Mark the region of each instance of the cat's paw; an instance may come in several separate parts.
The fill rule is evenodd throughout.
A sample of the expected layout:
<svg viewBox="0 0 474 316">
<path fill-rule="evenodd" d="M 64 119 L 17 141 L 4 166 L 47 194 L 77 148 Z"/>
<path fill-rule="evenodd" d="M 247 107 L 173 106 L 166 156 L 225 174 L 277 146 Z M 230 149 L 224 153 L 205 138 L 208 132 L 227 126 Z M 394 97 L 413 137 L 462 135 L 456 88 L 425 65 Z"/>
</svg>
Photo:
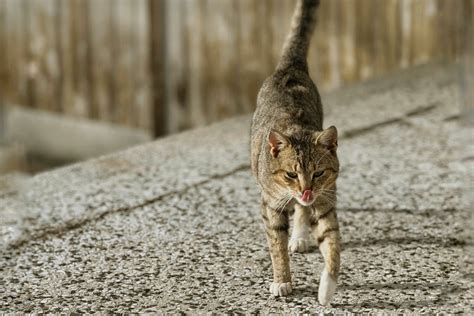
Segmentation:
<svg viewBox="0 0 474 316">
<path fill-rule="evenodd" d="M 321 275 L 320 283 L 319 286 L 318 297 L 319 303 L 324 306 L 327 306 L 332 298 L 335 292 L 337 284 L 336 280 L 328 273 L 326 269 L 324 269 Z"/>
<path fill-rule="evenodd" d="M 288 246 L 289 251 L 293 253 L 295 252 L 304 253 L 308 252 L 310 247 L 310 240 L 301 238 L 297 238 L 293 239 L 294 238 L 290 239 Z"/>
<path fill-rule="evenodd" d="M 274 296 L 286 296 L 292 293 L 292 287 L 291 282 L 285 283 L 280 283 L 272 282 L 270 286 L 270 293 Z"/>
</svg>

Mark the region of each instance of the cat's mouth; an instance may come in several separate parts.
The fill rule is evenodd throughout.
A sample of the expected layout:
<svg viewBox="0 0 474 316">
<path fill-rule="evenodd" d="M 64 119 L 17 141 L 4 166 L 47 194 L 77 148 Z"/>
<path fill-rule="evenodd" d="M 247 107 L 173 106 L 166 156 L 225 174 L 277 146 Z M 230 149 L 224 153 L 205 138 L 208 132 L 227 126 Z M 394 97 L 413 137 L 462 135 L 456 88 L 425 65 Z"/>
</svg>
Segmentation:
<svg viewBox="0 0 474 316">
<path fill-rule="evenodd" d="M 296 197 L 298 203 L 304 206 L 309 206 L 314 203 L 315 199 L 315 194 L 310 190 L 305 190 L 302 194 Z"/>
</svg>

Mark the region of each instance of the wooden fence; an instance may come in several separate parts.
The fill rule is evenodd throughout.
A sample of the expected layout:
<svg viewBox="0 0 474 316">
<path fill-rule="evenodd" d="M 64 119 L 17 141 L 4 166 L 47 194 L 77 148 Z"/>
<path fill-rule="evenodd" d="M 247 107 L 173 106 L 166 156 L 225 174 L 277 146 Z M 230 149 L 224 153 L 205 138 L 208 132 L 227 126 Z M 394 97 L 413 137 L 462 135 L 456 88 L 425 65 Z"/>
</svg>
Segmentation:
<svg viewBox="0 0 474 316">
<path fill-rule="evenodd" d="M 109 121 L 145 129 L 160 135 L 201 125 L 235 115 L 252 111 L 259 86 L 275 65 L 289 27 L 294 1 L 285 0 L 0 0 L 0 101 L 62 113 L 66 115 Z M 397 69 L 434 60 L 456 61 L 460 53 L 461 43 L 473 35 L 474 0 L 324 0 L 320 8 L 318 25 L 310 51 L 309 59 L 312 76 L 324 91 Z"/>
</svg>

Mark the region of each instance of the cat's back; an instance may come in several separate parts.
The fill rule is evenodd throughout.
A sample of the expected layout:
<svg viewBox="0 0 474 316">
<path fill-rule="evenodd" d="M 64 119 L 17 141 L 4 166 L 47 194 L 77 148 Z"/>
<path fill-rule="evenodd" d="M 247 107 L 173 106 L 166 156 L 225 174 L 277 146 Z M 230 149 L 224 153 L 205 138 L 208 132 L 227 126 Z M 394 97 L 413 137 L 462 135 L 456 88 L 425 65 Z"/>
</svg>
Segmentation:
<svg viewBox="0 0 474 316">
<path fill-rule="evenodd" d="M 257 99 L 257 105 L 252 122 L 252 135 L 257 134 L 264 133 L 273 128 L 282 132 L 290 131 L 298 127 L 314 130 L 322 130 L 323 112 L 319 92 L 308 74 L 297 70 L 292 71 L 277 71 L 265 80 L 259 92 Z"/>
</svg>

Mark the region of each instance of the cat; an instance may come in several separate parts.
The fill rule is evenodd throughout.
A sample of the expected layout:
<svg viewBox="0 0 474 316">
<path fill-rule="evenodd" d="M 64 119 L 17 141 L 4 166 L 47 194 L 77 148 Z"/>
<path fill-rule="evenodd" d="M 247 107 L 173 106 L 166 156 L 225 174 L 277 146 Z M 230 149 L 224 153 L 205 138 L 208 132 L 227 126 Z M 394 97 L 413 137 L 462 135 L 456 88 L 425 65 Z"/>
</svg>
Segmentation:
<svg viewBox="0 0 474 316">
<path fill-rule="evenodd" d="M 310 39 L 315 25 L 315 13 L 320 1 L 314 0 L 298 0 L 292 21 L 291 30 L 284 44 L 282 53 L 274 73 L 264 81 L 257 98 L 257 106 L 252 120 L 251 133 L 251 167 L 261 193 L 261 214 L 265 225 L 266 235 L 271 257 L 273 270 L 273 281 L 270 286 L 270 293 L 275 296 L 287 296 L 292 292 L 292 288 L 288 252 L 307 252 L 312 234 L 323 256 L 325 264 L 319 282 L 318 299 L 320 304 L 327 306 L 335 292 L 340 266 L 340 232 L 335 208 L 336 198 L 336 181 L 339 171 L 339 162 L 337 156 L 337 129 L 333 126 L 323 130 L 323 112 L 319 92 L 308 73 L 307 56 Z M 294 227 L 289 241 L 289 215 L 294 211 Z"/>
</svg>

